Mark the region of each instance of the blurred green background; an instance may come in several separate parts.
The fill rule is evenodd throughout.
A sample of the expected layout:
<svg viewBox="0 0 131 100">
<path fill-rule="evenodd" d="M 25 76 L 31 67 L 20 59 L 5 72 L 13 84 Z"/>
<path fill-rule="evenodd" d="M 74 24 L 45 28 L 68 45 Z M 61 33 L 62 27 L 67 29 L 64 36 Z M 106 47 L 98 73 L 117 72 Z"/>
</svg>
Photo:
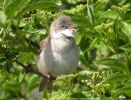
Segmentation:
<svg viewBox="0 0 131 100">
<path fill-rule="evenodd" d="M 71 99 L 80 100 L 131 100 L 131 0 L 0 0 L 0 100 L 40 100 L 44 99 L 55 100 L 73 100 Z M 47 36 L 51 22 L 56 18 L 62 15 L 66 15 L 71 16 L 76 26 L 76 30 L 77 30 L 75 38 L 76 42 L 80 49 L 80 64 L 86 67 L 86 70 L 69 75 L 61 76 L 56 79 L 54 83 L 54 88 L 51 94 L 46 90 L 40 93 L 38 91 L 39 84 L 42 78 L 38 76 L 31 73 L 27 73 L 20 65 L 14 61 L 17 60 L 26 65 L 31 64 L 34 69 L 36 69 L 36 64 L 38 57 L 38 50 L 35 46 L 31 45 L 31 40 L 38 44 L 41 40 Z M 75 83 L 73 82 L 74 78 L 77 79 Z"/>
</svg>

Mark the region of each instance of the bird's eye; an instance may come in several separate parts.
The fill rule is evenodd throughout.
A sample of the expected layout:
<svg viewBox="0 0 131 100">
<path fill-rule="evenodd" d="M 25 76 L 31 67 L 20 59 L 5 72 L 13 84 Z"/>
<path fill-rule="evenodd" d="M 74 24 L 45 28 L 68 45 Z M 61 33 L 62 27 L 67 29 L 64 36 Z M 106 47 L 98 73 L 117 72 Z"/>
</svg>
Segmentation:
<svg viewBox="0 0 131 100">
<path fill-rule="evenodd" d="M 67 28 L 63 25 L 59 26 L 62 28 L 60 29 L 65 29 Z"/>
</svg>

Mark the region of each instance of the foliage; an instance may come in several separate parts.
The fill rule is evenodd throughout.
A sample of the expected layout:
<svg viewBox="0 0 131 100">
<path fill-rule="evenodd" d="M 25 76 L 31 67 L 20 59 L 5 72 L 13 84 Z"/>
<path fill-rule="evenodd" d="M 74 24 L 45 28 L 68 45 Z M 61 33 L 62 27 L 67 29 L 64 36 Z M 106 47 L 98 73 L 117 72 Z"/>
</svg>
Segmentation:
<svg viewBox="0 0 131 100">
<path fill-rule="evenodd" d="M 126 100 L 131 99 L 131 27 L 131 0 L 59 0 L 1 0 L 0 7 L 0 72 L 0 99 L 4 100 L 13 99 L 32 99 L 36 100 L 41 97 L 54 100 L 55 99 L 78 99 L 82 98 L 87 100 Z M 54 88 L 51 94 L 47 91 L 43 91 L 43 93 L 36 92 L 40 82 L 40 77 L 32 74 L 27 73 L 14 61 L 17 59 L 24 64 L 31 64 L 35 68 L 37 60 L 38 50 L 34 47 L 30 45 L 30 42 L 27 42 L 26 39 L 32 40 L 39 43 L 42 38 L 46 37 L 51 23 L 55 18 L 63 14 L 71 16 L 76 26 L 77 31 L 75 39 L 80 48 L 80 64 L 86 67 L 85 71 L 78 72 L 74 74 L 62 76 L 58 77 L 54 82 Z M 67 6 L 68 10 L 60 10 L 58 6 L 61 3 L 66 6 Z M 34 98 L 39 97 L 36 99 Z"/>
</svg>

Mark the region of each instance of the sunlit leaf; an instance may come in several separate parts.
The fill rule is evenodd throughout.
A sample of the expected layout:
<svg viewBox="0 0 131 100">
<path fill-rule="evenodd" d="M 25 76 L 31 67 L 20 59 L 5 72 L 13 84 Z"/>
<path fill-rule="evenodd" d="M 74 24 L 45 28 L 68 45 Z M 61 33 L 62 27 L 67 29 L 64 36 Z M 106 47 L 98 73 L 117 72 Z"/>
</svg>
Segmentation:
<svg viewBox="0 0 131 100">
<path fill-rule="evenodd" d="M 23 82 L 21 81 L 23 80 L 25 75 L 22 73 L 20 73 L 19 76 L 19 82 Z"/>
<path fill-rule="evenodd" d="M 28 80 L 28 83 L 27 90 L 31 92 L 32 90 L 33 89 L 37 87 L 38 85 L 38 80 L 39 80 L 37 76 L 36 75 L 32 75 Z"/>
<path fill-rule="evenodd" d="M 104 80 L 104 82 L 108 83 L 112 83 L 123 82 L 129 78 L 128 76 L 122 73 L 118 73 L 120 72 L 116 73 L 115 73 L 111 75 Z"/>
<path fill-rule="evenodd" d="M 56 11 L 57 7 L 56 3 L 48 1 L 40 1 L 38 2 L 32 3 L 26 6 L 20 13 L 20 15 L 22 15 L 27 12 L 30 11 L 37 10 L 38 9 L 45 10 L 50 9 L 54 10 L 55 9 Z"/>
<path fill-rule="evenodd" d="M 118 60 L 114 59 L 103 59 L 105 60 L 101 60 L 101 61 L 97 63 L 108 66 L 110 68 L 116 70 L 114 71 L 119 71 L 126 72 L 126 65 Z"/>
<path fill-rule="evenodd" d="M 92 6 L 89 6 L 88 2 L 87 4 L 87 11 L 90 23 L 93 25 L 94 25 L 94 19 L 93 10 Z"/>
<path fill-rule="evenodd" d="M 117 12 L 111 10 L 107 10 L 107 11 L 103 13 L 100 17 L 100 19 L 104 18 L 115 19 L 120 16 L 119 15 Z"/>
<path fill-rule="evenodd" d="M 6 23 L 6 18 L 7 20 L 5 13 L 1 11 L 0 12 L 0 27 L 4 27 Z"/>
<path fill-rule="evenodd" d="M 21 62 L 27 62 L 27 58 L 29 62 L 30 61 L 33 59 L 34 55 L 34 53 L 32 52 L 28 53 L 23 54 L 21 58 L 20 59 Z"/>
<path fill-rule="evenodd" d="M 5 0 L 4 8 L 5 10 L 5 14 L 8 16 L 6 17 L 10 19 L 14 17 L 19 13 L 17 12 L 19 12 L 25 7 L 27 7 L 25 6 L 29 4 L 28 3 L 32 0 L 11 0 L 13 1 L 9 0 Z"/>
<path fill-rule="evenodd" d="M 7 6 L 5 10 L 5 14 L 7 15 L 7 18 L 11 18 L 17 15 L 17 10 L 18 12 L 17 6 L 17 2 L 13 2 Z"/>
<path fill-rule="evenodd" d="M 124 33 L 129 39 L 131 42 L 131 23 L 124 22 L 122 23 L 123 25 L 122 30 Z"/>
</svg>

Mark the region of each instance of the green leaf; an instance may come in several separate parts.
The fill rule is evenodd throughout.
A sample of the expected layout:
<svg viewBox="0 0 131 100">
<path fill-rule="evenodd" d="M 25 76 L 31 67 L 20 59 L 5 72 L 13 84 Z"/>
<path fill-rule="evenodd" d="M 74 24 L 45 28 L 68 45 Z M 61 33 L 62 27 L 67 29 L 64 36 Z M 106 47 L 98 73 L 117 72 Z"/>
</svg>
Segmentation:
<svg viewBox="0 0 131 100">
<path fill-rule="evenodd" d="M 12 91 L 18 91 L 16 92 L 20 91 L 20 87 L 21 83 L 15 82 L 11 83 L 7 83 L 3 84 L 2 88 L 5 90 Z"/>
<path fill-rule="evenodd" d="M 20 81 L 21 83 L 24 78 L 25 74 L 21 73 L 19 75 L 19 83 Z"/>
<path fill-rule="evenodd" d="M 110 19 L 115 19 L 120 16 L 119 15 L 117 12 L 116 12 L 109 9 L 110 10 L 105 11 L 100 17 L 99 19 L 107 18 Z"/>
<path fill-rule="evenodd" d="M 115 95 L 125 94 L 126 95 L 130 97 L 131 97 L 131 84 L 126 84 L 126 85 L 120 88 L 112 90 L 112 93 Z"/>
<path fill-rule="evenodd" d="M 29 78 L 28 79 L 28 84 L 27 88 L 30 93 L 34 88 L 38 87 L 38 80 L 39 80 L 38 76 L 34 75 L 33 75 Z"/>
<path fill-rule="evenodd" d="M 88 2 L 87 4 L 87 11 L 90 23 L 93 25 L 94 25 L 94 19 L 93 10 L 92 6 L 89 6 Z"/>
<path fill-rule="evenodd" d="M 101 60 L 101 61 L 97 63 L 100 64 L 105 65 L 112 69 L 116 71 L 119 71 L 126 72 L 126 65 L 122 63 L 118 60 L 114 59 L 103 59 L 105 60 Z"/>
<path fill-rule="evenodd" d="M 128 44 L 121 47 L 120 48 L 126 51 L 127 51 L 131 52 L 131 43 Z"/>
<path fill-rule="evenodd" d="M 76 44 L 79 44 L 83 36 L 83 35 L 78 33 L 78 34 L 75 35 Z"/>
<path fill-rule="evenodd" d="M 17 2 L 15 1 L 11 3 L 5 8 L 5 13 L 7 16 L 7 18 L 11 19 L 13 17 L 17 15 Z"/>
<path fill-rule="evenodd" d="M 32 60 L 35 54 L 32 52 L 28 53 L 23 53 L 22 57 L 20 59 L 21 62 L 28 62 Z"/>
<path fill-rule="evenodd" d="M 129 39 L 131 42 L 131 23 L 123 22 L 122 25 L 123 25 L 122 30 L 124 33 Z"/>
<path fill-rule="evenodd" d="M 47 100 L 49 99 L 49 92 L 45 89 L 43 93 L 43 98 Z"/>
<path fill-rule="evenodd" d="M 69 97 L 74 98 L 86 98 L 86 97 L 83 93 L 79 92 L 75 93 L 74 93 Z"/>
<path fill-rule="evenodd" d="M 50 9 L 55 10 L 57 9 L 57 7 L 56 3 L 48 1 L 38 1 L 40 2 L 35 2 L 26 6 L 20 13 L 20 15 L 22 15 L 27 12 L 30 11 L 39 9 L 42 10 L 50 10 L 48 9 L 52 10 Z"/>
<path fill-rule="evenodd" d="M 4 12 L 0 11 L 0 27 L 4 27 L 5 26 L 7 17 Z"/>
<path fill-rule="evenodd" d="M 119 82 L 123 82 L 128 79 L 128 76 L 122 73 L 116 72 L 118 73 L 115 73 L 111 75 L 104 80 L 104 82 L 109 83 L 113 83 L 111 82 L 115 83 Z"/>
<path fill-rule="evenodd" d="M 4 9 L 5 7 L 5 12 L 8 18 L 10 19 L 16 16 L 17 16 L 18 12 L 19 12 L 29 4 L 31 0 L 5 0 Z"/>
</svg>

